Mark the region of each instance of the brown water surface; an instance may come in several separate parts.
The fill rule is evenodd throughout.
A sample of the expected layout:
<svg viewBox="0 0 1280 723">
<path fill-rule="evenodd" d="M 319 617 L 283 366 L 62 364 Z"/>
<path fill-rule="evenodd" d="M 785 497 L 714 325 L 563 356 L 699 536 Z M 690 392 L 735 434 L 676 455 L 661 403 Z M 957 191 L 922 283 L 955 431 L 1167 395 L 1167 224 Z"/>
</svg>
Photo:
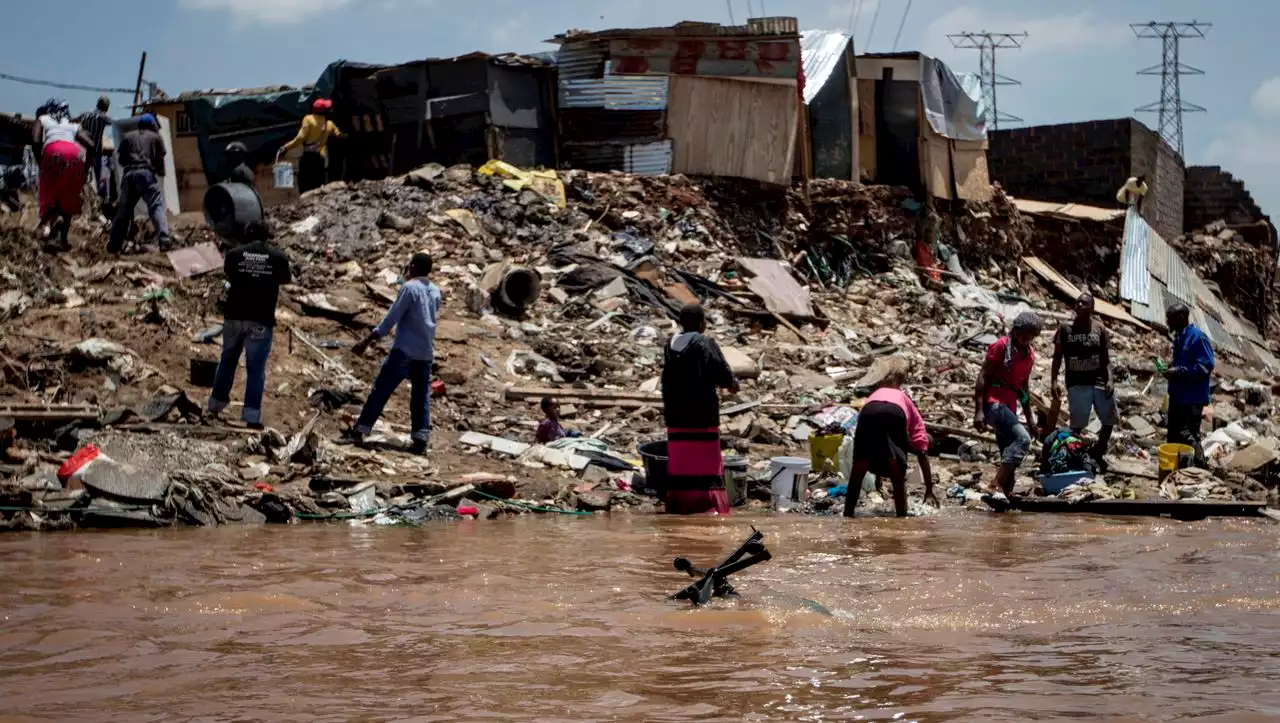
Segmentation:
<svg viewBox="0 0 1280 723">
<path fill-rule="evenodd" d="M 309 525 L 292 527 L 1 536 L 0 541 L 0 720 L 204 720 L 342 721 L 355 720 L 705 721 L 826 720 L 1012 721 L 1061 719 L 1247 721 L 1280 720 L 1280 533 L 1253 521 L 1172 522 L 1060 516 L 952 514 L 926 520 L 736 517 L 730 520 L 642 518 L 540 519 L 430 526 L 420 529 Z M 737 545 L 755 522 L 775 557 L 737 579 L 743 600 L 698 611 L 662 599 L 688 582 L 670 567 L 677 554 L 705 565 Z M 832 617 L 810 610 L 806 597 L 830 608 Z"/>
</svg>

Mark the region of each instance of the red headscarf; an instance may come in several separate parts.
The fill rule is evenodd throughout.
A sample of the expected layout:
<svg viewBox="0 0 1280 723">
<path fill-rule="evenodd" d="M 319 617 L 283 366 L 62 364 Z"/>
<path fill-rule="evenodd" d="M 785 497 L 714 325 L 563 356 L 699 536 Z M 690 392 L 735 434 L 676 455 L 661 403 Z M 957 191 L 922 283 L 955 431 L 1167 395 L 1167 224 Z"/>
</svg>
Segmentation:
<svg viewBox="0 0 1280 723">
<path fill-rule="evenodd" d="M 333 106 L 332 101 L 328 99 L 318 99 L 313 104 L 313 112 L 318 113 L 326 112 L 331 110 Z"/>
</svg>

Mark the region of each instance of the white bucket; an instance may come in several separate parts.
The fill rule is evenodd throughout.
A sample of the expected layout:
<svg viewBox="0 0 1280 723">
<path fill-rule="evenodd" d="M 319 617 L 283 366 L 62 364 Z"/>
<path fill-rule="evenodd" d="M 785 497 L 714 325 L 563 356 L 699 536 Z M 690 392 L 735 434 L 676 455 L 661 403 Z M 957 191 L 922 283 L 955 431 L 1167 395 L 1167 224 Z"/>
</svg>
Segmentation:
<svg viewBox="0 0 1280 723">
<path fill-rule="evenodd" d="M 774 457 L 770 462 L 772 500 L 775 508 L 782 510 L 788 509 L 794 501 L 802 501 L 807 493 L 807 479 L 811 466 L 810 459 L 796 457 Z"/>
<path fill-rule="evenodd" d="M 273 165 L 273 170 L 274 184 L 275 188 L 294 188 L 294 171 L 293 164 L 289 162 L 280 162 Z"/>
</svg>

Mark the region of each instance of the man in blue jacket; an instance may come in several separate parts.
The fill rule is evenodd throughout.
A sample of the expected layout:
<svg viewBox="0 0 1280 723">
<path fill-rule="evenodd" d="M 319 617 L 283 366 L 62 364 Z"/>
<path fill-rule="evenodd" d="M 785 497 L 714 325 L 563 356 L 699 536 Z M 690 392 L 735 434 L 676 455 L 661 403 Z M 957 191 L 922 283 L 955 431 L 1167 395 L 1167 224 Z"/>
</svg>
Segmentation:
<svg viewBox="0 0 1280 723">
<path fill-rule="evenodd" d="M 1215 365 L 1214 351 L 1206 333 L 1189 322 L 1189 307 L 1176 302 L 1166 310 L 1167 327 L 1174 333 L 1172 349 L 1172 360 L 1165 374 L 1168 384 L 1167 442 L 1185 444 L 1194 448 L 1196 466 L 1205 468 L 1205 461 L 1200 439 L 1200 431 L 1204 408 L 1211 402 L 1210 377 Z"/>
<path fill-rule="evenodd" d="M 380 324 L 351 349 L 359 356 L 376 340 L 387 336 L 394 328 L 396 332 L 394 344 L 375 381 L 355 426 L 343 435 L 350 441 L 362 444 L 365 436 L 372 431 L 391 395 L 406 378 L 410 381 L 411 391 L 410 405 L 412 432 L 412 443 L 408 451 L 414 454 L 426 454 L 430 430 L 430 388 L 436 328 L 442 299 L 440 289 L 427 278 L 432 269 L 432 257 L 426 253 L 415 253 L 404 273 L 407 279 L 393 305 Z"/>
</svg>

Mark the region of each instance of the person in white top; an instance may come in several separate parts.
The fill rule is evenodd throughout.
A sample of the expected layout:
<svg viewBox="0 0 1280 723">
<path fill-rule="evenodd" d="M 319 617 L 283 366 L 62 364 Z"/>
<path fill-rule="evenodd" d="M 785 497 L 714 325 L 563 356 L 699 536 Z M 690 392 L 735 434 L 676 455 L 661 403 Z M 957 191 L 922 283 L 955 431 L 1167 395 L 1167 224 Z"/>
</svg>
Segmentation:
<svg viewBox="0 0 1280 723">
<path fill-rule="evenodd" d="M 86 178 L 86 149 L 93 143 L 77 124 L 72 122 L 68 105 L 65 100 L 51 99 L 37 111 L 35 138 L 37 146 L 42 145 L 38 193 L 40 220 L 39 234 L 42 238 L 48 239 L 57 231 L 58 248 L 66 248 L 71 219 L 81 211 L 82 191 Z"/>
</svg>

